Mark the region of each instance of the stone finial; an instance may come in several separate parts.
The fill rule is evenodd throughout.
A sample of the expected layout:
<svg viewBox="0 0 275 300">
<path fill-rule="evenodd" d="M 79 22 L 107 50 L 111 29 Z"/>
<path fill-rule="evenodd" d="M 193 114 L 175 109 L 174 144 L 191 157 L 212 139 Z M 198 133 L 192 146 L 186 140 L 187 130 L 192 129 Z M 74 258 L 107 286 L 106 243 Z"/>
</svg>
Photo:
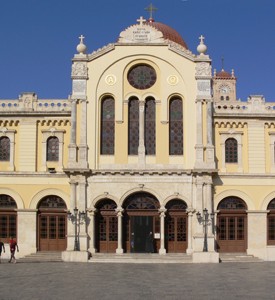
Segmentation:
<svg viewBox="0 0 275 300">
<path fill-rule="evenodd" d="M 85 54 L 87 48 L 85 44 L 83 43 L 83 39 L 86 38 L 82 35 L 78 38 L 80 39 L 80 43 L 76 46 L 78 47 L 76 48 L 80 55 L 81 54 Z"/>
<path fill-rule="evenodd" d="M 205 37 L 201 35 L 199 38 L 200 39 L 200 43 L 197 48 L 197 51 L 201 54 L 199 55 L 204 55 L 206 53 L 207 49 L 207 47 L 204 43 L 204 41 Z"/>
</svg>

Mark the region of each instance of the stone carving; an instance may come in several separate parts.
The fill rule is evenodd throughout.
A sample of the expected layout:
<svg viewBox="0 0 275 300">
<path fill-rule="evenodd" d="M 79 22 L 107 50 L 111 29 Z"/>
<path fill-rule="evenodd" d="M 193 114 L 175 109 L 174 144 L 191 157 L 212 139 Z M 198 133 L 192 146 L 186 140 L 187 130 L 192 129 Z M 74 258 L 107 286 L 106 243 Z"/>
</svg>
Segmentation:
<svg viewBox="0 0 275 300">
<path fill-rule="evenodd" d="M 73 83 L 73 94 L 78 94 L 85 95 L 86 91 L 86 81 L 84 80 L 74 80 Z"/>
<path fill-rule="evenodd" d="M 117 79 L 116 80 L 116 76 L 112 74 L 108 75 L 105 77 L 105 80 L 106 84 L 111 86 L 115 84 Z"/>
<path fill-rule="evenodd" d="M 78 63 L 74 63 L 72 67 L 72 76 L 87 76 L 88 70 L 87 65 L 86 67 L 86 63 L 80 62 L 76 62 Z"/>
<path fill-rule="evenodd" d="M 118 42 L 121 43 L 163 43 L 164 41 L 162 32 L 161 32 L 154 28 L 141 22 L 141 24 L 134 25 L 129 27 L 124 31 L 120 33 L 120 36 Z"/>
<path fill-rule="evenodd" d="M 211 76 L 211 67 L 209 63 L 205 62 L 199 62 L 201 63 L 197 63 L 196 68 L 196 75 L 199 76 Z"/>
<path fill-rule="evenodd" d="M 178 77 L 175 75 L 170 75 L 169 77 L 168 75 L 167 81 L 169 85 L 177 85 L 179 81 Z"/>
</svg>

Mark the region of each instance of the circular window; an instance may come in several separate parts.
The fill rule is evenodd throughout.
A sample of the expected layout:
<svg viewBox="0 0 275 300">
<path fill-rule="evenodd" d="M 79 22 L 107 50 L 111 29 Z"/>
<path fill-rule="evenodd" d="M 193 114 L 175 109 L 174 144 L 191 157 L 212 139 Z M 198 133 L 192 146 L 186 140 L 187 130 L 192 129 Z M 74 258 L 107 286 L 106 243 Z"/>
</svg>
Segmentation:
<svg viewBox="0 0 275 300">
<path fill-rule="evenodd" d="M 156 73 L 154 69 L 150 66 L 146 65 L 139 65 L 134 67 L 129 71 L 128 76 L 128 80 L 131 85 L 137 89 L 141 89 L 141 90 L 150 88 L 151 87 L 155 84 L 156 80 Z"/>
</svg>

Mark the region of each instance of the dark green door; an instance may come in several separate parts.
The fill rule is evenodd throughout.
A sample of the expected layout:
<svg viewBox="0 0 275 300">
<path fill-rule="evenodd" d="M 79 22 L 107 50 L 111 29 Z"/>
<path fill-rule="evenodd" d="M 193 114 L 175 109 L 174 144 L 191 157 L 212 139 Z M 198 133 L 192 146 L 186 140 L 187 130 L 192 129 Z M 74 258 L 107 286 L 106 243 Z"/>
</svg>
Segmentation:
<svg viewBox="0 0 275 300">
<path fill-rule="evenodd" d="M 151 252 L 148 248 L 148 238 L 151 232 L 153 236 L 153 217 L 151 216 L 131 216 L 130 225 L 131 223 L 131 239 L 130 243 L 131 247 L 131 252 L 134 253 L 140 253 Z"/>
</svg>

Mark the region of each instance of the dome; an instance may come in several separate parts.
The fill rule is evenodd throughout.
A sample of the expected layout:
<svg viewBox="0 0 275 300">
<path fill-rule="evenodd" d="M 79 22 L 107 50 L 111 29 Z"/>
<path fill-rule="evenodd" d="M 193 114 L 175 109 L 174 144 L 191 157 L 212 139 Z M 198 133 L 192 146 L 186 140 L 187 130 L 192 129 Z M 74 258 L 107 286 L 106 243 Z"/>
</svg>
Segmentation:
<svg viewBox="0 0 275 300">
<path fill-rule="evenodd" d="M 233 76 L 231 74 L 227 72 L 226 72 L 223 68 L 220 72 L 216 73 L 216 77 L 223 78 L 230 78 Z"/>
<path fill-rule="evenodd" d="M 167 39 L 180 45 L 187 49 L 189 48 L 179 33 L 174 29 L 169 26 L 159 22 L 150 21 L 150 20 L 145 23 L 145 24 L 150 26 L 156 29 L 161 32 L 162 32 L 164 40 L 165 39 Z"/>
</svg>

